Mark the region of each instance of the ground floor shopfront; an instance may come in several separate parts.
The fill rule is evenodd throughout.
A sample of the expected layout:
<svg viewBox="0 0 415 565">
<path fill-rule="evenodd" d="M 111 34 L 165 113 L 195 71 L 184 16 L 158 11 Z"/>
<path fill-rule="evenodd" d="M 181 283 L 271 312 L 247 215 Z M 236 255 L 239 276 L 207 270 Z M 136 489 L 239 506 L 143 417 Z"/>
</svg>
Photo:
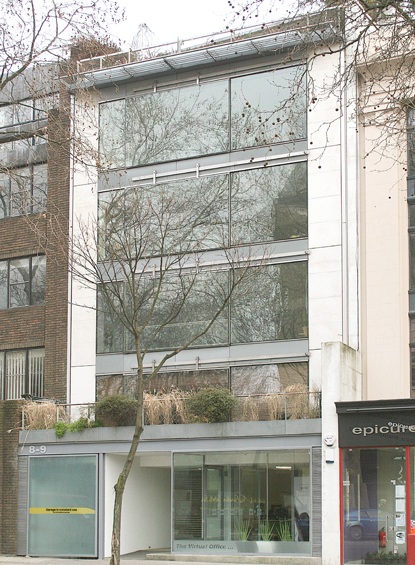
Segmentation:
<svg viewBox="0 0 415 565">
<path fill-rule="evenodd" d="M 336 403 L 339 421 L 340 475 L 341 554 L 343 563 L 364 563 L 371 564 L 383 563 L 400 564 L 415 564 L 415 402 L 411 400 Z"/>
<path fill-rule="evenodd" d="M 146 429 L 131 471 L 124 498 L 121 549 L 122 553 L 163 548 L 179 553 L 206 554 L 251 554 L 321 556 L 321 420 L 171 426 L 153 426 Z M 38 556 L 103 557 L 109 556 L 112 520 L 113 486 L 121 469 L 132 432 L 130 428 L 102 428 L 69 435 L 59 441 L 51 430 L 22 433 L 19 460 L 19 554 Z"/>
</svg>

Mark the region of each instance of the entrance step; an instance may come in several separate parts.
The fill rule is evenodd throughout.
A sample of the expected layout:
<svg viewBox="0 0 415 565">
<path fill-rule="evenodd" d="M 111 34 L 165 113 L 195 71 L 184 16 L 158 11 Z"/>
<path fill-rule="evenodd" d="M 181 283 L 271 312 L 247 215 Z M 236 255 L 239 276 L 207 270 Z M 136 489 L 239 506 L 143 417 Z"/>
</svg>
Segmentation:
<svg viewBox="0 0 415 565">
<path fill-rule="evenodd" d="M 187 562 L 220 563 L 254 564 L 269 565 L 321 565 L 321 557 L 301 556 L 283 556 L 261 555 L 244 555 L 240 554 L 234 555 L 213 555 L 165 553 L 147 553 L 146 560 L 169 561 Z"/>
</svg>

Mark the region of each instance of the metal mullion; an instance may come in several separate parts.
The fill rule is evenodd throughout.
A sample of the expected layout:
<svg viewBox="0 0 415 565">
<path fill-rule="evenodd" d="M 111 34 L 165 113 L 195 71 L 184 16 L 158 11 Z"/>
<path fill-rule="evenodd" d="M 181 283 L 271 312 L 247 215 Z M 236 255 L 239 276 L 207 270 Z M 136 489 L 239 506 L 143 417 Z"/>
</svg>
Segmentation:
<svg viewBox="0 0 415 565">
<path fill-rule="evenodd" d="M 232 213 L 231 200 L 232 182 L 231 175 L 231 171 L 228 171 L 228 225 L 228 247 L 231 247 L 232 243 Z"/>
<path fill-rule="evenodd" d="M 11 217 L 11 200 L 12 196 L 11 189 L 11 177 L 9 173 L 8 178 L 8 198 L 7 213 L 7 217 Z"/>
<path fill-rule="evenodd" d="M 2 400 L 5 400 L 5 396 L 6 388 L 5 390 L 6 374 L 6 361 L 7 353 L 8 352 L 4 351 L 3 368 L 3 381 L 1 385 Z"/>
<path fill-rule="evenodd" d="M 10 260 L 8 260 L 7 263 L 7 308 L 10 308 L 10 267 Z"/>
<path fill-rule="evenodd" d="M 25 367 L 24 384 L 24 393 L 30 392 L 29 391 L 29 351 L 30 350 L 26 349 L 26 363 Z"/>
<path fill-rule="evenodd" d="M 32 256 L 30 256 L 29 259 L 29 306 L 32 305 Z"/>
<path fill-rule="evenodd" d="M 232 122 L 231 117 L 232 108 L 231 103 L 231 77 L 228 77 L 228 130 L 228 152 L 231 152 L 232 148 L 232 139 L 231 132 L 232 128 L 231 123 Z"/>
<path fill-rule="evenodd" d="M 34 187 L 34 167 L 32 164 L 30 167 L 30 200 L 29 207 L 30 213 L 33 213 L 33 207 Z"/>
</svg>

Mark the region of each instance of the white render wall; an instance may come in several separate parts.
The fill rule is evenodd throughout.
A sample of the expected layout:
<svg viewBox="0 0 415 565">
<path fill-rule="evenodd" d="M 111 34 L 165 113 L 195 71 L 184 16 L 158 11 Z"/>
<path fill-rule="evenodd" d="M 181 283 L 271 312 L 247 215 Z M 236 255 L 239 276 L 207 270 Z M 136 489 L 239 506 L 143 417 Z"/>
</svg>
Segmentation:
<svg viewBox="0 0 415 565">
<path fill-rule="evenodd" d="M 95 402 L 95 370 L 96 348 L 96 292 L 92 288 L 87 288 L 73 278 L 70 282 L 69 313 L 69 328 L 70 342 L 69 346 L 68 403 L 74 404 Z M 72 205 L 70 221 L 74 239 L 79 234 L 80 226 L 79 222 L 87 223 L 89 219 L 95 221 L 97 213 L 97 173 L 93 154 L 88 157 L 88 153 L 96 152 L 98 148 L 97 126 L 98 122 L 98 94 L 86 95 L 84 92 L 80 99 L 74 99 L 74 110 L 76 129 L 75 139 L 82 133 L 84 139 L 78 148 L 74 147 L 74 153 L 79 150 L 79 159 L 75 159 L 73 170 L 71 201 Z"/>
<path fill-rule="evenodd" d="M 324 403 L 322 409 L 322 439 L 329 435 L 334 435 L 335 441 L 333 447 L 327 447 L 323 442 L 322 480 L 322 565 L 337 565 L 341 562 L 340 549 L 340 495 L 339 488 L 340 480 L 339 473 L 338 420 L 335 404 L 336 401 L 357 401 L 361 399 L 361 389 L 362 383 L 360 363 L 360 357 L 355 350 L 339 342 L 322 344 L 322 385 L 324 393 Z M 327 462 L 331 455 L 333 455 L 334 462 Z"/>
<path fill-rule="evenodd" d="M 127 482 L 123 500 L 121 535 L 121 555 L 139 550 L 162 548 L 170 548 L 171 540 L 171 467 L 140 467 L 140 458 L 136 456 Z M 105 513 L 104 536 L 104 553 L 106 558 L 111 555 L 111 538 L 113 517 L 114 488 L 126 456 L 105 454 Z"/>
<path fill-rule="evenodd" d="M 364 380 L 364 397 L 370 400 L 410 397 L 410 370 L 408 300 L 409 280 L 408 219 L 406 177 L 406 139 L 394 133 L 394 139 L 389 139 L 389 148 L 375 148 L 380 134 L 377 128 L 367 123 L 361 134 L 361 167 L 363 171 L 361 189 L 362 235 L 361 239 L 362 271 L 362 334 L 364 341 L 362 345 Z M 366 122 L 375 117 L 373 108 L 367 107 L 365 115 Z"/>
<path fill-rule="evenodd" d="M 334 78 L 341 71 L 342 54 L 314 58 L 309 67 L 308 155 L 309 280 L 309 339 L 310 361 L 310 387 L 321 387 L 321 347 L 323 342 L 340 341 L 357 349 L 359 341 L 358 274 L 358 244 L 357 213 L 358 185 L 356 161 L 357 145 L 356 126 L 353 120 L 354 110 L 354 93 L 332 87 Z"/>
</svg>

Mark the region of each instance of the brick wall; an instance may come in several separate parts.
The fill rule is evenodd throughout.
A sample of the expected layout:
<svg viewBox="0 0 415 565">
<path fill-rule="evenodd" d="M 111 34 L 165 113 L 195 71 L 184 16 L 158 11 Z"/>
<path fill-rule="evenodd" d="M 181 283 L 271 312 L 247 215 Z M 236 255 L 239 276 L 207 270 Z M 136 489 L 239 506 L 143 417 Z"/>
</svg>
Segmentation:
<svg viewBox="0 0 415 565">
<path fill-rule="evenodd" d="M 45 397 L 56 399 L 66 403 L 67 365 L 68 283 L 67 253 L 69 229 L 70 145 L 69 133 L 70 129 L 70 120 L 69 116 L 70 100 L 68 94 L 64 88 L 60 91 L 60 108 L 50 112 L 48 130 L 48 193 L 47 216 L 47 278 L 45 302 Z"/>
<path fill-rule="evenodd" d="M 60 95 L 61 108 L 50 113 L 48 125 L 48 200 L 46 213 L 24 217 L 14 217 L 0 220 L 0 259 L 40 254 L 47 254 L 45 305 L 0 310 L 0 350 L 36 347 L 45 347 L 45 396 L 66 403 L 67 362 L 68 284 L 67 253 L 69 227 L 69 196 L 70 162 L 69 117 L 67 111 L 69 107 L 69 96 L 65 90 Z M 18 406 L 18 401 L 0 401 L 0 552 L 13 555 L 17 550 L 17 469 L 18 435 L 19 418 L 16 414 Z"/>
<path fill-rule="evenodd" d="M 15 554 L 17 550 L 17 477 L 18 455 L 18 427 L 20 424 L 20 418 L 18 413 L 19 401 L 0 401 L 0 430 L 1 434 L 0 443 L 0 492 L 1 496 L 0 509 L 0 534 L 1 552 L 5 554 Z"/>
</svg>

